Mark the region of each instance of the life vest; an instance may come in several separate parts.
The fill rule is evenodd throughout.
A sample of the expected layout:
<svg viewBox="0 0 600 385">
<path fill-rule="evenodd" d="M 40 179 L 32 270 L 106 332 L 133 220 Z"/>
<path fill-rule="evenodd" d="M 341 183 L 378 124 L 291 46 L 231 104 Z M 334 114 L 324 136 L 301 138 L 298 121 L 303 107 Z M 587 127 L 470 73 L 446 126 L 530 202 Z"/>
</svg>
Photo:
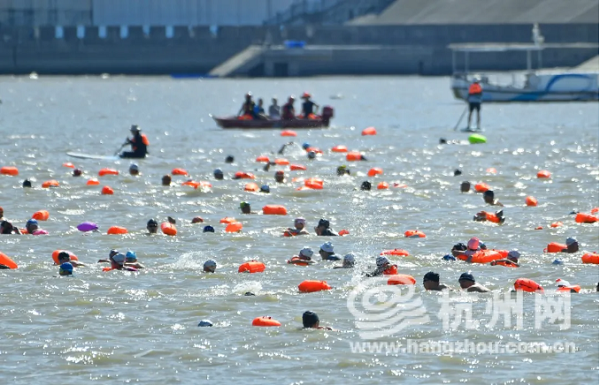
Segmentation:
<svg viewBox="0 0 600 385">
<path fill-rule="evenodd" d="M 244 102 L 243 109 L 244 115 L 248 114 L 249 115 L 253 115 L 254 113 L 254 111 L 255 103 L 251 101 Z"/>
<path fill-rule="evenodd" d="M 309 261 L 299 258 L 301 257 L 295 256 L 286 262 L 289 264 L 294 264 L 300 266 L 307 266 L 310 264 Z"/>
<path fill-rule="evenodd" d="M 468 94 L 471 95 L 481 94 L 482 92 L 482 87 L 477 83 L 472 83 L 469 88 Z"/>
<path fill-rule="evenodd" d="M 392 265 L 387 268 L 387 269 L 383 271 L 383 275 L 396 275 L 398 274 L 397 267 L 396 265 Z"/>
<path fill-rule="evenodd" d="M 140 136 L 141 138 L 141 142 L 142 142 L 144 146 L 146 146 L 150 145 L 149 141 L 146 135 L 145 134 L 141 134 Z M 132 149 L 135 153 L 136 152 L 138 147 L 137 148 L 136 141 L 136 136 L 135 136 L 131 139 L 132 145 Z"/>
</svg>

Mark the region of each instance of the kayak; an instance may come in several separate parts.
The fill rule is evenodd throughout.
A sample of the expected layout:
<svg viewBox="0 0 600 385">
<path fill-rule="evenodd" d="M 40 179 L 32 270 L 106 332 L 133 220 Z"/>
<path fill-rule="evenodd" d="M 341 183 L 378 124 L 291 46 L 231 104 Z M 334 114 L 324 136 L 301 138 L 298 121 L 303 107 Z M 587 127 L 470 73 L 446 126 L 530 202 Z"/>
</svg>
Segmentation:
<svg viewBox="0 0 600 385">
<path fill-rule="evenodd" d="M 236 117 L 218 117 L 212 116 L 218 126 L 224 129 L 275 129 L 292 128 L 296 129 L 307 128 L 323 128 L 328 127 L 329 122 L 325 123 L 322 118 L 314 119 L 277 120 L 247 120 L 239 119 Z"/>
</svg>

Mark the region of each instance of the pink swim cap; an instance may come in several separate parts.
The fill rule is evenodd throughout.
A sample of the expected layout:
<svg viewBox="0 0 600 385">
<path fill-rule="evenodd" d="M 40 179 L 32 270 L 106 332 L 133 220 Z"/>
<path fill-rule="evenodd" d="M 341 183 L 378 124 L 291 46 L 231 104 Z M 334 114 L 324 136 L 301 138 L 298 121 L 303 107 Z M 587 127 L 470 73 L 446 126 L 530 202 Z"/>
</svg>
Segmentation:
<svg viewBox="0 0 600 385">
<path fill-rule="evenodd" d="M 479 239 L 475 237 L 474 237 L 469 240 L 467 245 L 468 249 L 473 250 L 477 250 L 479 247 Z"/>
</svg>

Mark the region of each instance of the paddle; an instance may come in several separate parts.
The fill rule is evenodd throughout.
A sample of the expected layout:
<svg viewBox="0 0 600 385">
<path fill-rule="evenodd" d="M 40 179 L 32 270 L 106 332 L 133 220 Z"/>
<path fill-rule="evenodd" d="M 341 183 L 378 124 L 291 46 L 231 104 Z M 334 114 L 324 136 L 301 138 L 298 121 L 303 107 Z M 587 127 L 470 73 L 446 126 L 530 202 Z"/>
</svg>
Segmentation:
<svg viewBox="0 0 600 385">
<path fill-rule="evenodd" d="M 455 132 L 462 121 L 463 118 L 468 109 L 468 105 L 467 105 L 464 110 L 459 119 L 454 128 L 454 130 Z"/>
<path fill-rule="evenodd" d="M 116 151 L 114 155 L 117 156 L 122 149 L 127 145 L 130 143 L 126 142 L 122 144 L 120 148 Z"/>
</svg>

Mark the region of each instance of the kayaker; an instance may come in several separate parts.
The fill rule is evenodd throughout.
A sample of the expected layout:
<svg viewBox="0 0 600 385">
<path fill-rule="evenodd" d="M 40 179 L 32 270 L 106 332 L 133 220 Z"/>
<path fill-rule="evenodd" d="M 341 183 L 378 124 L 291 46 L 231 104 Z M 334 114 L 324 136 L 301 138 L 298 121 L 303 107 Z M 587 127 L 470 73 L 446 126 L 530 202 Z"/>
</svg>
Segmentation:
<svg viewBox="0 0 600 385">
<path fill-rule="evenodd" d="M 477 110 L 477 129 L 480 130 L 480 113 L 482 98 L 482 88 L 480 84 L 480 78 L 475 78 L 474 82 L 470 86 L 468 92 L 467 102 L 469 103 L 469 108 L 468 125 L 467 127 L 471 128 L 471 119 L 473 110 Z"/>
<path fill-rule="evenodd" d="M 281 116 L 280 106 L 277 103 L 277 98 L 272 98 L 272 104 L 269 108 L 269 118 L 275 120 L 279 120 Z"/>
<path fill-rule="evenodd" d="M 245 96 L 245 100 L 239 112 L 238 111 L 238 116 L 248 116 L 254 118 L 255 118 L 254 110 L 255 104 L 253 100 L 252 99 L 252 95 L 249 91 Z"/>
<path fill-rule="evenodd" d="M 308 119 L 315 116 L 315 112 L 317 112 L 319 107 L 318 105 L 311 100 L 310 101 L 311 95 L 306 92 L 301 96 L 304 101 L 302 105 L 302 116 L 304 119 Z M 313 109 L 316 107 L 316 110 Z"/>
<path fill-rule="evenodd" d="M 295 100 L 294 96 L 290 96 L 288 99 L 288 103 L 287 103 L 283 106 L 281 118 L 283 120 L 292 120 L 296 119 L 294 106 L 293 105 Z"/>
<path fill-rule="evenodd" d="M 148 153 L 147 148 L 149 145 L 148 139 L 145 134 L 141 134 L 141 128 L 137 125 L 132 125 L 130 130 L 133 136 L 130 140 L 128 137 L 125 144 L 131 145 L 132 151 L 127 152 L 123 152 L 120 156 L 122 158 L 145 158 Z"/>
</svg>

